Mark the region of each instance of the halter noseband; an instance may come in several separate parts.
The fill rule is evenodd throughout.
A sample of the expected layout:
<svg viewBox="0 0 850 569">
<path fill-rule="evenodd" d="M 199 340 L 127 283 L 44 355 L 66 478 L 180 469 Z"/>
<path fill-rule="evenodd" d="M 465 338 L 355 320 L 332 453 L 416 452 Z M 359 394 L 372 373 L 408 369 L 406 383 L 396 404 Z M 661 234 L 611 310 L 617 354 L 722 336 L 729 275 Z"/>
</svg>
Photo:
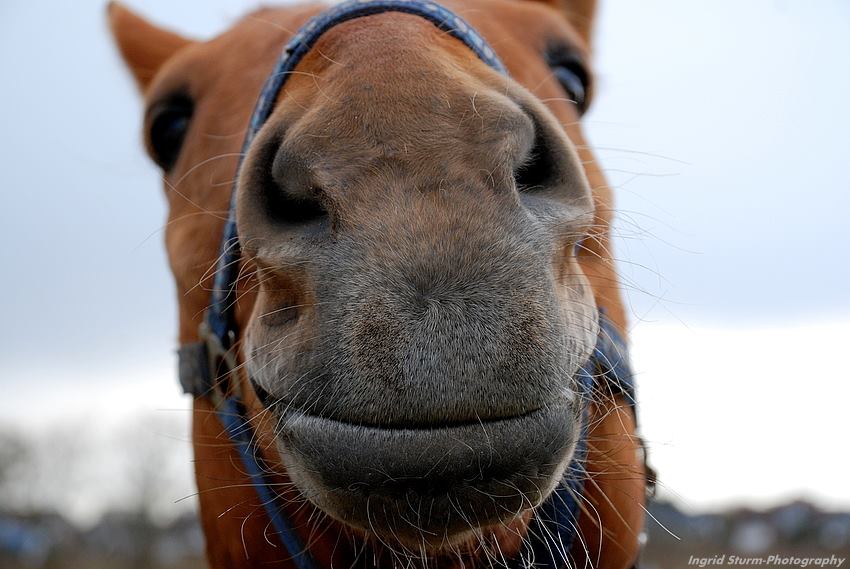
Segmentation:
<svg viewBox="0 0 850 569">
<path fill-rule="evenodd" d="M 235 344 L 238 336 L 235 309 L 240 253 L 235 216 L 236 181 L 233 183 L 228 220 L 225 226 L 210 305 L 200 329 L 201 342 L 182 345 L 178 351 L 180 382 L 185 392 L 211 401 L 230 439 L 239 452 L 244 466 L 275 530 L 298 569 L 317 569 L 316 564 L 290 524 L 280 498 L 273 493 L 239 389 Z M 401 12 L 422 17 L 462 42 L 490 67 L 507 76 L 507 70 L 490 46 L 468 23 L 442 6 L 426 0 L 350 0 L 326 10 L 310 20 L 291 38 L 264 85 L 254 109 L 242 148 L 243 158 L 258 132 L 270 116 L 279 93 L 294 69 L 326 31 L 346 21 L 383 12 Z M 588 408 L 584 404 L 581 436 L 572 459 L 561 482 L 545 502 L 538 507 L 519 555 L 508 563 L 511 569 L 561 569 L 578 531 L 579 506 L 586 474 L 584 464 L 587 452 Z M 621 394 L 632 409 L 636 411 L 635 388 L 624 339 L 600 310 L 600 331 L 593 353 L 577 375 L 582 401 L 591 400 L 593 381 L 604 382 L 606 392 Z M 241 157 L 236 178 L 241 168 Z"/>
</svg>

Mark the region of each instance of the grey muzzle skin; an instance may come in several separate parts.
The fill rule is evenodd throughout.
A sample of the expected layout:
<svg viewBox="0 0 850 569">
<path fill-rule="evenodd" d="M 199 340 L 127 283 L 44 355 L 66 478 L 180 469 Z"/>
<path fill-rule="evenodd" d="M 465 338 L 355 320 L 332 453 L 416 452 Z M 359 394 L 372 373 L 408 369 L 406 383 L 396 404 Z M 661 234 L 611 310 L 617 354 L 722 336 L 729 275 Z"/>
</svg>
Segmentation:
<svg viewBox="0 0 850 569">
<path fill-rule="evenodd" d="M 299 224 L 284 223 L 272 216 L 268 198 L 280 189 L 266 175 L 278 140 L 271 132 L 249 159 L 239 203 L 245 251 L 263 264 L 260 290 L 246 334 L 247 372 L 277 413 L 277 436 L 283 462 L 297 488 L 326 513 L 350 525 L 417 549 L 424 539 L 430 547 L 450 546 L 482 527 L 504 523 L 540 503 L 561 480 L 579 435 L 583 402 L 577 376 L 596 344 L 598 325 L 593 295 L 572 251 L 571 237 L 583 225 L 590 199 L 556 200 L 546 196 L 519 196 L 508 179 L 495 190 L 484 181 L 462 176 L 433 182 L 401 174 L 392 176 L 362 172 L 334 194 L 335 201 L 349 206 Z M 291 305 L 294 314 L 281 321 L 264 315 L 285 313 Z M 586 197 L 590 190 L 580 187 L 564 194 Z"/>
<path fill-rule="evenodd" d="M 543 501 L 561 480 L 579 436 L 583 403 L 575 377 L 593 349 L 597 333 L 595 313 L 584 278 L 576 275 L 570 287 L 556 281 L 551 269 L 549 240 L 539 226 L 522 218 L 490 219 L 500 227 L 467 235 L 459 218 L 450 216 L 445 226 L 433 231 L 434 220 L 411 221 L 404 231 L 344 234 L 314 251 L 304 269 L 315 303 L 282 325 L 266 326 L 259 317 L 248 331 L 249 374 L 277 418 L 278 447 L 292 481 L 306 497 L 331 516 L 351 526 L 409 546 L 449 547 L 484 527 L 505 523 Z M 366 244 L 386 244 L 381 251 L 370 250 Z M 377 234 L 393 235 L 379 241 Z"/>
</svg>

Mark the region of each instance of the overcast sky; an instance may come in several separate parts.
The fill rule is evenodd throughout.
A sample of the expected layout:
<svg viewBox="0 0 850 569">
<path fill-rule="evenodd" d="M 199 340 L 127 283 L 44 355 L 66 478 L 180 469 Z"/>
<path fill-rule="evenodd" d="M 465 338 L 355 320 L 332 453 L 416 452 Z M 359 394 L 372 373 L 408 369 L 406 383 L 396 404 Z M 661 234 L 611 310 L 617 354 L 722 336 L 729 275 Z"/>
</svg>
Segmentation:
<svg viewBox="0 0 850 569">
<path fill-rule="evenodd" d="M 710 508 L 741 499 L 759 505 L 801 494 L 836 507 L 850 507 L 845 407 L 850 397 L 850 368 L 843 360 L 850 334 L 850 168 L 850 4 L 841 0 L 807 3 L 773 0 L 699 2 L 603 0 L 597 37 L 598 98 L 585 122 L 589 137 L 618 194 L 617 254 L 627 285 L 633 320 L 633 354 L 640 377 L 643 423 L 667 492 L 693 508 Z M 175 299 L 163 251 L 161 230 L 165 214 L 157 170 L 144 158 L 139 140 L 140 102 L 110 43 L 101 0 L 0 2 L 0 163 L 3 167 L 3 227 L 0 351 L 0 421 L 37 428 L 67 417 L 84 417 L 95 431 L 134 411 L 189 408 L 174 378 Z M 127 3 L 156 20 L 200 37 L 209 37 L 256 3 L 233 0 L 134 0 Z M 819 457 L 801 469 L 800 456 Z"/>
</svg>

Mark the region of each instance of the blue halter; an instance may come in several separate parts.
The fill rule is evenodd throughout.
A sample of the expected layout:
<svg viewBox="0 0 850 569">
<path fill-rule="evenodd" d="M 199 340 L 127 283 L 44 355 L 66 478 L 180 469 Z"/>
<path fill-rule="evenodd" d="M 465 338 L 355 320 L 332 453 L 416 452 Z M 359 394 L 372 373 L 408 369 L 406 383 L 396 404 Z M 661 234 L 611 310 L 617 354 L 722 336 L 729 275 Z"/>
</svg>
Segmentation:
<svg viewBox="0 0 850 569">
<path fill-rule="evenodd" d="M 235 344 L 238 328 L 235 318 L 235 302 L 240 253 L 235 216 L 236 183 L 234 182 L 228 219 L 225 226 L 220 255 L 215 276 L 211 303 L 201 328 L 201 342 L 182 345 L 178 352 L 180 381 L 186 393 L 210 399 L 231 440 L 239 452 L 246 470 L 274 528 L 298 569 L 317 569 L 316 564 L 290 524 L 280 500 L 272 491 L 239 390 L 239 381 L 230 379 L 237 365 Z M 324 33 L 336 25 L 357 18 L 385 12 L 401 12 L 420 16 L 462 42 L 489 66 L 506 75 L 507 70 L 492 49 L 468 23 L 442 6 L 426 0 L 350 0 L 331 8 L 308 21 L 287 44 L 263 87 L 255 107 L 243 145 L 242 157 L 246 154 L 256 135 L 272 112 L 279 93 L 291 73 Z M 547 500 L 536 509 L 522 552 L 508 564 L 511 568 L 560 569 L 566 565 L 565 555 L 569 552 L 576 535 L 584 480 L 586 476 L 584 465 L 587 452 L 588 411 L 585 405 L 581 438 L 561 483 Z M 631 407 L 635 409 L 635 389 L 624 339 L 601 312 L 599 334 L 593 354 L 580 371 L 578 379 L 583 401 L 591 400 L 594 381 L 600 382 L 608 392 L 621 394 Z"/>
</svg>

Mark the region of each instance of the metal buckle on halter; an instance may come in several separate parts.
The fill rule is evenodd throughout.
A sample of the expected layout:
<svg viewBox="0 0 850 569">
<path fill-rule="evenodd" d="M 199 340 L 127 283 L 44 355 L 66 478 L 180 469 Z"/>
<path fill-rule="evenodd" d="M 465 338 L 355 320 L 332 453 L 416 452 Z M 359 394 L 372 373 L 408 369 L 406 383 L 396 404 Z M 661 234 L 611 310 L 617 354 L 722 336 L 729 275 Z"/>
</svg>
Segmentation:
<svg viewBox="0 0 850 569">
<path fill-rule="evenodd" d="M 219 409 L 226 398 L 240 395 L 238 378 L 233 377 L 238 365 L 235 347 L 236 341 L 235 334 L 232 330 L 228 331 L 229 347 L 225 348 L 220 338 L 214 333 L 205 319 L 199 327 L 199 336 L 206 348 L 210 381 L 210 385 L 205 395 L 209 398 L 215 408 Z"/>
</svg>

